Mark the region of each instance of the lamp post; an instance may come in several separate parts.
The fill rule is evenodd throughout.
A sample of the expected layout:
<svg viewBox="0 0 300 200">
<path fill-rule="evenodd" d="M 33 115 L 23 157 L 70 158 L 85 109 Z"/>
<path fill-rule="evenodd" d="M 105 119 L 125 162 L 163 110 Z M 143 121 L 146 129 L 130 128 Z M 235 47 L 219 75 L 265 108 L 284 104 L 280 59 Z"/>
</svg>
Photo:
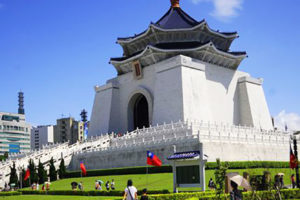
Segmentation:
<svg viewBox="0 0 300 200">
<path fill-rule="evenodd" d="M 18 167 L 19 173 L 19 177 L 20 185 L 20 189 L 22 189 L 22 184 L 23 180 L 22 175 L 22 167 L 20 166 Z"/>
<path fill-rule="evenodd" d="M 297 162 L 296 169 L 295 167 L 296 173 L 296 182 L 297 188 L 300 188 L 300 181 L 299 172 L 298 157 L 297 142 L 296 136 L 300 134 L 300 131 L 297 131 L 299 132 L 295 132 L 293 135 L 293 138 L 294 152 Z"/>
</svg>

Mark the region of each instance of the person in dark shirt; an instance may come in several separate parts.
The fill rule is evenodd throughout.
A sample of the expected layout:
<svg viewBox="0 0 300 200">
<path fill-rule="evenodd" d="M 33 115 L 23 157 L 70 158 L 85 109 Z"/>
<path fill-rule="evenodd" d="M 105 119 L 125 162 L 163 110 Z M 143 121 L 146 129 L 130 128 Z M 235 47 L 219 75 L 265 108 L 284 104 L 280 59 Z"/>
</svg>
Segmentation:
<svg viewBox="0 0 300 200">
<path fill-rule="evenodd" d="M 142 195 L 140 200 L 148 200 L 147 191 L 146 187 L 145 189 L 142 190 Z"/>
<path fill-rule="evenodd" d="M 108 192 L 110 188 L 110 184 L 108 180 L 105 185 L 107 190 Z"/>
<path fill-rule="evenodd" d="M 230 200 L 242 200 L 243 198 L 241 191 L 238 190 L 238 186 L 235 182 L 231 181 L 230 183 L 232 188 L 232 191 L 230 193 Z"/>
</svg>

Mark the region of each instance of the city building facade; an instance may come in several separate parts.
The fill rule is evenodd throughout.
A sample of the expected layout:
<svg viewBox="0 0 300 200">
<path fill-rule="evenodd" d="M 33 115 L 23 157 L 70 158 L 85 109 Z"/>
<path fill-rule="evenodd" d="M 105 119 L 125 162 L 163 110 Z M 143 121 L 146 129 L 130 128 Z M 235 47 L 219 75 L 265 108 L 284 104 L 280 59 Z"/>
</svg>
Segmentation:
<svg viewBox="0 0 300 200">
<path fill-rule="evenodd" d="M 26 122 L 24 114 L 20 114 L 4 112 L 0 112 L 0 155 L 2 155 L 6 153 L 6 152 L 10 154 L 13 153 L 25 153 L 30 151 L 30 142 L 31 126 L 30 124 Z"/>
<path fill-rule="evenodd" d="M 67 117 L 69 118 L 62 118 L 57 120 L 57 124 L 54 127 L 54 142 L 56 143 L 60 143 L 69 142 L 69 144 L 73 144 L 77 142 L 78 141 L 83 141 L 84 139 L 84 122 L 78 121 L 71 117 Z"/>
<path fill-rule="evenodd" d="M 45 145 L 50 145 L 54 143 L 54 126 L 50 125 L 46 126 L 42 126 L 34 127 L 31 129 L 31 149 L 36 150 L 40 149 Z"/>
</svg>

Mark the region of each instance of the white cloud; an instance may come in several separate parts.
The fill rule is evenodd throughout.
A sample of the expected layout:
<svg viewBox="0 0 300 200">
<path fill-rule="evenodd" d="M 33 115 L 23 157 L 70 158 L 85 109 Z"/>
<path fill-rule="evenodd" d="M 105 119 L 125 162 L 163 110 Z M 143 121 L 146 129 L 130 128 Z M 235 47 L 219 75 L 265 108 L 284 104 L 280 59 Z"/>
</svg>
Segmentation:
<svg viewBox="0 0 300 200">
<path fill-rule="evenodd" d="M 285 109 L 278 114 L 278 115 L 274 117 L 275 125 L 278 129 L 284 130 L 285 129 L 285 125 L 287 125 L 289 131 L 290 130 L 294 130 L 292 131 L 300 130 L 300 115 L 296 113 L 286 113 Z"/>
<path fill-rule="evenodd" d="M 193 3 L 196 4 L 203 2 L 210 2 L 214 4 L 214 9 L 210 14 L 216 18 L 223 21 L 227 21 L 229 19 L 233 17 L 238 16 L 238 11 L 242 9 L 242 6 L 243 0 L 192 0 Z"/>
</svg>

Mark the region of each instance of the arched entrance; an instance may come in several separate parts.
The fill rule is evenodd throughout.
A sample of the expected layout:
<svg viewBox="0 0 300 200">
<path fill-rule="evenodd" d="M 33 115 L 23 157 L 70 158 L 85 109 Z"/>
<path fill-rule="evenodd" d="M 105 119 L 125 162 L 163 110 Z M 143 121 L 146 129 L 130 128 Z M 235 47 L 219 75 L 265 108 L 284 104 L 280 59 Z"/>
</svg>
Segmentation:
<svg viewBox="0 0 300 200">
<path fill-rule="evenodd" d="M 149 127 L 149 114 L 148 103 L 146 98 L 144 95 L 140 94 L 137 98 L 134 104 L 133 111 L 133 115 L 134 129 L 140 128 L 138 129 L 140 129 L 144 127 Z"/>
<path fill-rule="evenodd" d="M 144 127 L 149 127 L 151 122 L 150 116 L 151 117 L 150 113 L 152 108 L 150 103 L 149 105 L 149 101 L 146 95 L 143 94 L 139 92 L 137 93 L 136 93 L 130 98 L 128 106 L 128 131 L 132 131 L 138 128 L 141 129 Z"/>
</svg>

